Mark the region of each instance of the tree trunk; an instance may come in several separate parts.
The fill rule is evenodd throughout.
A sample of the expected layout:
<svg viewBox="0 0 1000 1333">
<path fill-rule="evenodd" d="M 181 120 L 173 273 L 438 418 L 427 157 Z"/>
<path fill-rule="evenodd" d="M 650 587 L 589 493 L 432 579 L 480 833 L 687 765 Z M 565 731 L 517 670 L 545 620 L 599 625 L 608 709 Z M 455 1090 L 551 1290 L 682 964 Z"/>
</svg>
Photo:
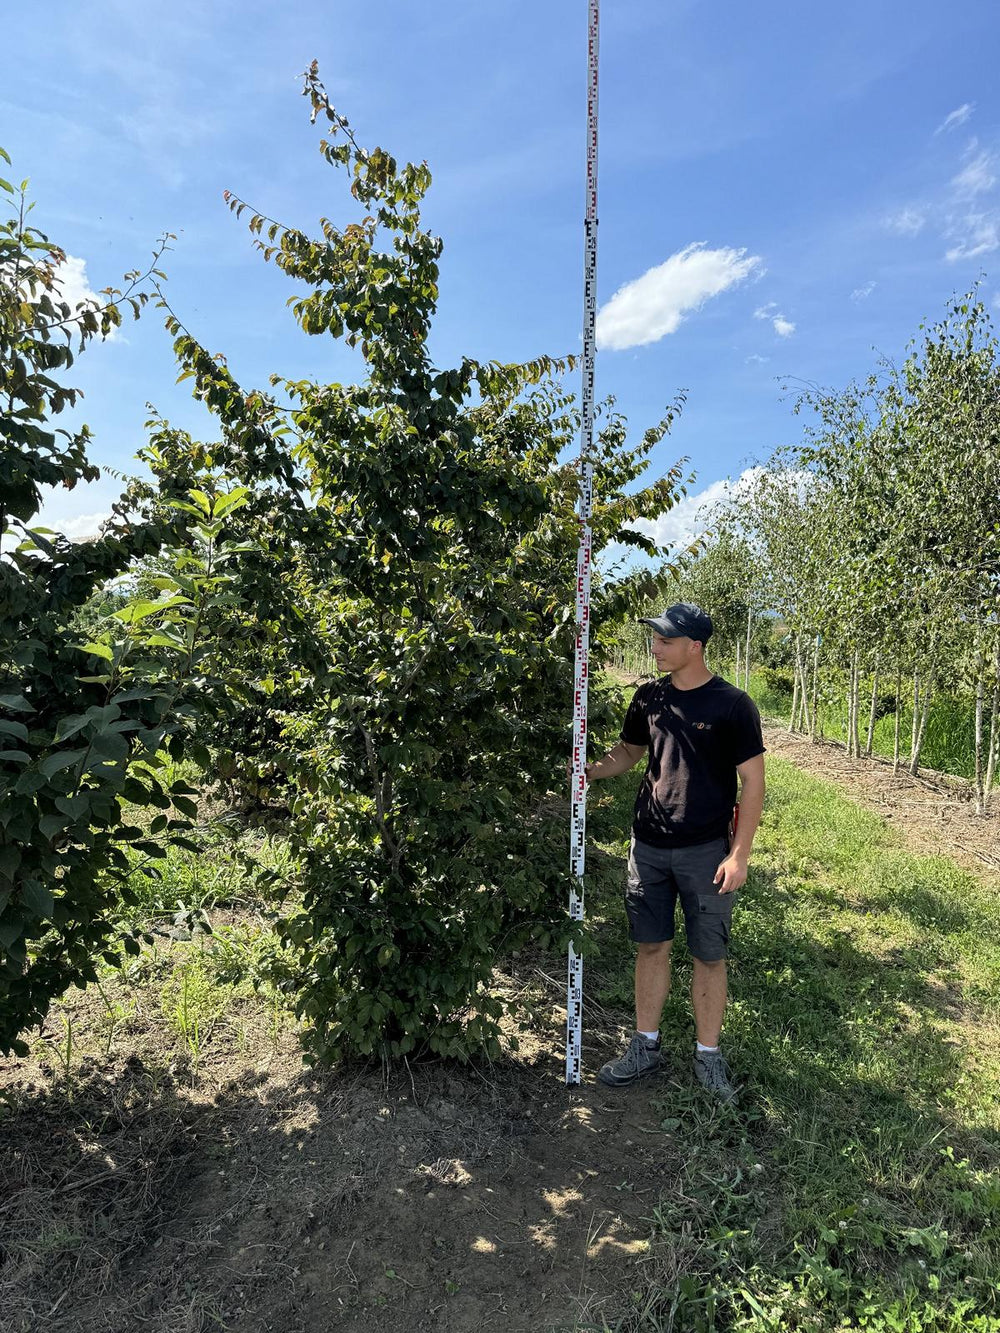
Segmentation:
<svg viewBox="0 0 1000 1333">
<path fill-rule="evenodd" d="M 868 728 L 865 751 L 865 755 L 870 758 L 872 754 L 874 734 L 876 719 L 877 692 L 879 673 L 879 654 L 876 653 L 873 672 Z"/>
<path fill-rule="evenodd" d="M 807 733 L 809 737 L 816 736 L 816 697 L 809 698 L 809 670 L 805 654 L 800 647 L 799 664 L 799 675 L 801 682 L 801 696 L 803 696 L 803 733 Z"/>
<path fill-rule="evenodd" d="M 975 693 L 975 745 L 974 768 L 974 789 L 976 814 L 980 816 L 985 815 L 984 784 L 986 764 L 983 749 L 984 734 L 983 725 L 985 686 L 985 668 L 984 653 L 980 651 L 977 663 Z"/>
<path fill-rule="evenodd" d="M 920 753 L 924 738 L 933 690 L 933 681 L 930 677 L 925 686 L 925 691 L 920 714 L 919 725 L 916 734 L 909 772 L 914 776 L 918 775 Z"/>
<path fill-rule="evenodd" d="M 998 748 L 1000 748 L 1000 649 L 998 649 L 998 658 L 994 668 L 994 678 L 990 722 L 988 755 L 984 785 L 984 812 L 988 812 L 998 759 Z"/>
<path fill-rule="evenodd" d="M 739 686 L 741 678 L 741 661 L 740 640 L 738 635 L 735 644 L 735 669 L 734 673 L 735 679 L 735 684 Z"/>
<path fill-rule="evenodd" d="M 852 656 L 851 663 L 851 671 L 847 678 L 847 753 L 852 755 L 851 742 L 855 720 L 851 711 L 852 705 L 855 700 L 855 660 Z"/>
<path fill-rule="evenodd" d="M 848 753 L 854 757 L 859 757 L 860 753 L 859 728 L 859 698 L 860 676 L 859 653 L 856 648 L 852 654 L 848 719 Z"/>
<path fill-rule="evenodd" d="M 751 634 L 752 616 L 752 608 L 748 607 L 745 658 L 745 690 L 749 693 L 750 685 Z"/>
<path fill-rule="evenodd" d="M 800 678 L 798 668 L 799 651 L 798 646 L 798 636 L 795 638 L 795 656 L 793 662 L 793 691 L 790 720 L 788 729 L 789 733 L 794 732 L 799 707 L 800 687 Z"/>
<path fill-rule="evenodd" d="M 800 644 L 798 659 L 798 665 L 800 681 L 801 711 L 801 718 L 803 734 L 813 735 L 814 721 L 810 705 L 808 669 L 805 657 Z"/>
<path fill-rule="evenodd" d="M 917 738 L 920 701 L 919 686 L 919 671 L 915 667 L 913 686 L 913 707 L 911 723 L 911 737 L 910 760 L 912 765 L 913 758 L 917 751 Z"/>
<path fill-rule="evenodd" d="M 814 644 L 812 680 L 811 703 L 809 726 L 810 739 L 815 741 L 817 732 L 818 712 L 818 671 L 820 636 L 816 634 Z"/>
<path fill-rule="evenodd" d="M 901 706 L 901 668 L 897 662 L 895 685 L 894 745 L 893 754 L 893 772 L 898 774 L 900 757 L 900 742 L 901 720 L 900 714 Z"/>
</svg>

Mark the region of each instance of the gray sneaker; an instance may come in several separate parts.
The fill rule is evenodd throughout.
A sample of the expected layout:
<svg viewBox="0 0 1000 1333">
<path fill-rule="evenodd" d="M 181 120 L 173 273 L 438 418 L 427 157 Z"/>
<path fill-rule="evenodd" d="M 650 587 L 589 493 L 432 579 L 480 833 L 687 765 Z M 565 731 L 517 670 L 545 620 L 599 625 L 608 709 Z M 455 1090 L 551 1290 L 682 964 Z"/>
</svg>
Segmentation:
<svg viewBox="0 0 1000 1333">
<path fill-rule="evenodd" d="M 660 1041 L 652 1042 L 641 1033 L 636 1032 L 631 1039 L 628 1047 L 623 1055 L 619 1059 L 606 1063 L 598 1073 L 599 1080 L 608 1086 L 617 1087 L 628 1085 L 646 1076 L 657 1073 L 661 1067 Z"/>
<path fill-rule="evenodd" d="M 694 1070 L 697 1080 L 722 1103 L 730 1103 L 736 1099 L 738 1091 L 732 1080 L 732 1073 L 721 1051 L 713 1052 L 702 1052 L 696 1050 L 694 1058 Z"/>
</svg>

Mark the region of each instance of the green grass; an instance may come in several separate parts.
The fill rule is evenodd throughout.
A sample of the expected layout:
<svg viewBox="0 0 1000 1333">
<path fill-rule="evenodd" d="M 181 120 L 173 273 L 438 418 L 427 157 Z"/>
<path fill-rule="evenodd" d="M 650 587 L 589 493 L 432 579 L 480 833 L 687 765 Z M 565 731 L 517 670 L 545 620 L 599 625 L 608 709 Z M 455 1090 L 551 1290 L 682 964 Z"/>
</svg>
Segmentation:
<svg viewBox="0 0 1000 1333">
<path fill-rule="evenodd" d="M 736 911 L 725 1046 L 746 1088 L 736 1111 L 714 1109 L 681 1081 L 663 1094 L 661 1128 L 685 1149 L 679 1178 L 668 1181 L 649 1221 L 653 1240 L 645 1274 L 616 1329 L 689 1332 L 870 1329 L 875 1333 L 996 1333 L 1000 1330 L 1000 1108 L 1000 957 L 992 892 L 944 858 L 918 857 L 905 852 L 882 821 L 782 760 L 768 761 L 768 803 L 748 882 Z M 600 951 L 589 974 L 603 1004 L 630 1009 L 631 949 L 626 940 L 617 886 L 609 875 L 588 901 Z M 593 837 L 617 858 L 625 851 L 635 774 L 598 788 L 589 820 Z M 664 1046 L 685 1058 L 694 1039 L 687 993 L 691 961 L 678 937 L 674 989 L 663 1018 Z"/>
<path fill-rule="evenodd" d="M 185 911 L 198 913 L 220 908 L 266 906 L 271 900 L 262 894 L 256 880 L 257 873 L 264 869 L 291 870 L 287 840 L 254 832 L 234 832 L 216 823 L 207 825 L 198 832 L 199 851 L 194 853 L 169 845 L 163 858 L 153 859 L 129 852 L 133 867 L 128 883 L 135 900 L 124 909 L 123 919 L 133 925 L 145 924 L 158 917 Z"/>
</svg>

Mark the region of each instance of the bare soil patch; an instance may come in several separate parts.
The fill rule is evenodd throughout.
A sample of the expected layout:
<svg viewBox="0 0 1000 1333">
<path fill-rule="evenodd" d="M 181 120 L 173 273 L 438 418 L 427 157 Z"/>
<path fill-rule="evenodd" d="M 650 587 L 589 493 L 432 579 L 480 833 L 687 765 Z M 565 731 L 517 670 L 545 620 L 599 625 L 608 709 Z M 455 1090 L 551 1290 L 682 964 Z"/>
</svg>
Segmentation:
<svg viewBox="0 0 1000 1333">
<path fill-rule="evenodd" d="M 133 1053 L 86 1058 L 70 1077 L 35 1058 L 0 1069 L 0 1330 L 11 1333 L 44 1328 L 50 1333 L 188 1333 L 224 1329 L 250 1333 L 326 1333 L 330 1330 L 550 1330 L 622 1316 L 642 1279 L 653 1205 L 679 1174 L 683 1144 L 660 1121 L 699 1099 L 683 1060 L 677 1072 L 620 1093 L 606 1089 L 592 1078 L 600 1063 L 618 1049 L 618 1031 L 587 1034 L 585 1084 L 566 1088 L 554 986 L 551 1026 L 535 1032 L 520 1054 L 491 1066 L 417 1065 L 389 1072 L 377 1064 L 321 1073 L 304 1070 L 294 1031 L 241 1056 L 220 1041 L 195 1070 L 174 1051 L 150 1049 L 148 1032 L 135 1032 Z"/>
<path fill-rule="evenodd" d="M 906 846 L 921 855 L 945 855 L 989 883 L 1000 886 L 1000 800 L 994 794 L 994 808 L 985 816 L 976 815 L 968 784 L 951 776 L 922 768 L 916 777 L 903 770 L 893 772 L 892 762 L 876 756 L 870 759 L 849 757 L 844 746 L 832 741 L 812 741 L 777 725 L 765 725 L 764 732 L 768 753 L 788 759 L 804 772 L 839 786 L 852 801 L 880 815 L 901 835 Z"/>
</svg>

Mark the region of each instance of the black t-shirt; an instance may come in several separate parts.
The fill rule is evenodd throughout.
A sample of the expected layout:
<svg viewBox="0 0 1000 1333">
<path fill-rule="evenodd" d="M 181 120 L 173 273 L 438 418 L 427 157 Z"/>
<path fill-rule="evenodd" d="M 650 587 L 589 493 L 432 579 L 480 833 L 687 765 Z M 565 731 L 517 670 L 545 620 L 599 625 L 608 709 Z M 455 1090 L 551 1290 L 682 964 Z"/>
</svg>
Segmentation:
<svg viewBox="0 0 1000 1333">
<path fill-rule="evenodd" d="M 748 694 L 716 675 L 702 686 L 680 691 L 666 678 L 638 686 L 623 723 L 621 739 L 628 744 L 648 747 L 648 765 L 635 802 L 633 829 L 636 839 L 654 846 L 690 846 L 709 841 L 727 834 L 737 794 L 737 766 L 764 752 L 760 715 Z"/>
</svg>

